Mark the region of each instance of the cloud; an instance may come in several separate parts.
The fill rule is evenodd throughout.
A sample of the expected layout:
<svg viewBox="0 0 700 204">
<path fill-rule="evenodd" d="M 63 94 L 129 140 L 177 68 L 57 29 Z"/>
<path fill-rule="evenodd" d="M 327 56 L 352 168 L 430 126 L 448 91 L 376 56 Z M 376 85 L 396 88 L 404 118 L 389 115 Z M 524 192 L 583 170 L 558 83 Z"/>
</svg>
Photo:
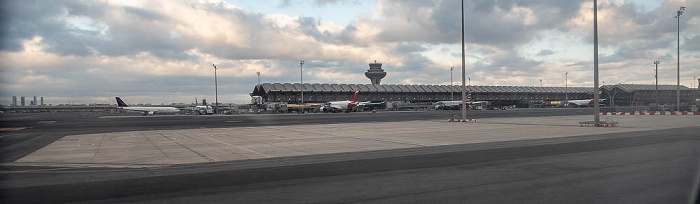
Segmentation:
<svg viewBox="0 0 700 204">
<path fill-rule="evenodd" d="M 327 6 L 335 4 L 356 4 L 360 3 L 356 0 L 314 0 L 315 4 L 322 7 L 325 6 Z"/>
<path fill-rule="evenodd" d="M 132 95 L 137 99 L 157 100 L 157 95 L 190 100 L 191 96 L 212 95 L 212 64 L 217 64 L 221 91 L 238 101 L 246 101 L 247 94 L 257 82 L 257 72 L 261 72 L 261 82 L 297 82 L 299 77 L 299 60 L 305 60 L 304 73 L 305 82 L 322 83 L 369 83 L 363 74 L 369 61 L 380 60 L 388 73 L 383 83 L 424 84 L 450 84 L 449 67 L 461 65 L 460 1 L 412 1 L 379 0 L 371 13 L 356 13 L 349 24 L 341 26 L 322 17 L 293 16 L 248 10 L 222 1 L 65 1 L 51 2 L 10 0 L 2 2 L 0 36 L 0 69 L 2 76 L 3 96 L 33 92 L 55 97 L 106 98 L 112 95 Z M 587 86 L 591 85 L 592 49 L 592 5 L 589 1 L 514 0 L 494 1 L 465 1 L 466 67 L 474 85 L 539 85 L 539 78 L 547 85 L 563 85 L 565 71 L 570 71 L 570 86 Z M 604 81 L 648 82 L 648 70 L 642 69 L 655 59 L 670 63 L 675 58 L 676 22 L 672 15 L 680 4 L 693 8 L 700 8 L 698 1 L 664 1 L 658 7 L 647 8 L 638 3 L 623 1 L 600 1 L 599 20 L 601 51 L 601 70 L 605 71 Z M 687 11 L 681 18 L 682 53 L 684 66 L 698 66 L 700 14 Z M 320 0 L 314 2 L 313 9 L 323 9 L 357 3 L 356 1 Z M 289 9 L 299 1 L 280 1 L 280 9 Z M 49 88 L 31 84 L 41 80 L 52 81 Z M 697 70 L 683 70 L 686 75 L 698 75 Z"/>
<path fill-rule="evenodd" d="M 545 56 L 554 54 L 555 52 L 551 50 L 542 50 L 536 55 L 539 56 Z"/>
<path fill-rule="evenodd" d="M 508 1 L 467 1 L 464 6 L 465 20 L 465 39 L 468 43 L 498 45 L 509 45 L 526 42 L 537 36 L 544 29 L 551 29 L 571 18 L 575 13 L 565 11 L 578 9 L 580 1 L 564 1 L 560 2 L 542 1 L 528 1 L 524 2 Z M 458 43 L 461 35 L 460 1 L 414 1 L 408 2 L 387 0 L 380 2 L 379 12 L 385 17 L 377 20 L 369 20 L 365 23 L 378 24 L 381 31 L 376 40 L 385 41 L 418 41 L 432 43 Z"/>
</svg>

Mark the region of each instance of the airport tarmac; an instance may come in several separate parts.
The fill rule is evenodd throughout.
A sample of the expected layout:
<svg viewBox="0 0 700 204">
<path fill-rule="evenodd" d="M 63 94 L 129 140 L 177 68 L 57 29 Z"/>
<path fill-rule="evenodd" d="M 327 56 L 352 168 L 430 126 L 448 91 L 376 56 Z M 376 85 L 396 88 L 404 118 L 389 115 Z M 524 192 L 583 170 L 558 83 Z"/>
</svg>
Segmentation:
<svg viewBox="0 0 700 204">
<path fill-rule="evenodd" d="M 469 114 L 477 118 L 476 123 L 447 122 L 448 117 L 459 111 L 392 112 L 376 113 L 201 116 L 160 116 L 156 117 L 89 113 L 21 114 L 0 118 L 3 126 L 14 129 L 0 133 L 3 161 L 0 167 L 0 202 L 13 203 L 99 202 L 212 203 L 310 203 L 365 202 L 394 203 L 462 201 L 473 203 L 548 203 L 594 203 L 618 201 L 625 203 L 672 203 L 685 202 L 693 192 L 693 178 L 697 176 L 700 146 L 696 134 L 700 129 L 699 116 L 612 116 L 620 127 L 579 127 L 578 122 L 591 120 L 590 109 L 522 109 L 502 111 L 476 111 Z"/>
<path fill-rule="evenodd" d="M 578 122 L 588 120 L 592 116 L 553 116 L 542 117 L 487 118 L 468 123 L 448 122 L 441 120 L 369 123 L 352 123 L 246 127 L 132 131 L 91 134 L 68 135 L 14 162 L 5 165 L 72 167 L 130 167 L 159 166 L 272 158 L 396 149 L 522 140 L 561 138 L 587 135 L 656 130 L 699 126 L 700 116 L 654 116 L 610 117 L 620 123 L 619 127 L 609 128 L 579 127 Z M 237 122 L 234 117 L 227 122 Z"/>
</svg>

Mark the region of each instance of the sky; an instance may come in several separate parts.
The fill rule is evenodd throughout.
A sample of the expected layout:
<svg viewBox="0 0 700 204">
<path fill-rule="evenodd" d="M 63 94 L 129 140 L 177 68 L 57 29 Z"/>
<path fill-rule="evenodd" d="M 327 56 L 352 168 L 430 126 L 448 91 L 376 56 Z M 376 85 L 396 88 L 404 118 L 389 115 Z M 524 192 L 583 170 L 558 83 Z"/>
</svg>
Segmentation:
<svg viewBox="0 0 700 204">
<path fill-rule="evenodd" d="M 454 67 L 454 85 L 461 84 L 461 32 L 460 1 L 452 0 L 265 0 L 88 0 L 43 1 L 25 0 L 4 0 L 0 8 L 0 104 L 10 104 L 13 96 L 43 96 L 46 104 L 83 103 L 115 103 L 114 96 L 119 96 L 128 103 L 169 104 L 175 102 L 194 103 L 195 98 L 215 101 L 214 63 L 217 67 L 218 101 L 222 103 L 250 103 L 250 94 L 260 78 L 260 83 L 298 83 L 300 79 L 300 60 L 304 60 L 303 77 L 305 83 L 335 83 L 370 84 L 364 73 L 375 59 L 382 64 L 387 74 L 382 84 L 450 84 L 450 67 Z M 552 86 L 593 87 L 593 2 L 576 0 L 469 0 L 464 3 L 466 72 L 471 85 L 540 86 Z M 651 84 L 655 83 L 653 61 L 659 60 L 659 84 L 676 84 L 677 30 L 680 22 L 681 84 L 689 87 L 698 83 L 692 79 L 700 76 L 700 0 L 599 0 L 598 6 L 600 84 Z M 674 17 L 681 6 L 687 7 L 678 22 Z"/>
</svg>

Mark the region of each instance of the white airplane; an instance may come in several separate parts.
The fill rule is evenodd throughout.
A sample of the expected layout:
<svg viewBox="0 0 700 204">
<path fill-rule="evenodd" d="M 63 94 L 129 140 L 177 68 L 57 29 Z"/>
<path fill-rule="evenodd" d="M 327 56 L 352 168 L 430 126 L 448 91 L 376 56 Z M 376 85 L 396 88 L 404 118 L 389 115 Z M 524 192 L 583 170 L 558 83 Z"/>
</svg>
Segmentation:
<svg viewBox="0 0 700 204">
<path fill-rule="evenodd" d="M 209 106 L 206 101 L 206 99 L 203 99 L 202 102 L 203 105 L 198 105 L 192 108 L 193 113 L 197 115 L 210 115 L 214 113 L 212 106 Z"/>
<path fill-rule="evenodd" d="M 594 104 L 594 99 L 585 99 L 581 100 L 570 100 L 568 101 L 569 105 L 580 106 L 593 106 Z M 606 100 L 607 99 L 599 99 L 599 102 L 602 102 Z"/>
<path fill-rule="evenodd" d="M 435 106 L 435 109 L 450 110 L 458 110 L 461 108 L 462 102 L 463 101 L 438 101 Z"/>
<path fill-rule="evenodd" d="M 331 101 L 327 103 L 326 104 L 326 105 L 321 107 L 320 110 L 324 112 L 327 111 L 335 112 L 339 112 L 343 111 L 347 113 L 359 104 L 357 100 L 358 100 L 359 89 L 357 89 L 355 93 L 352 101 Z"/>
<path fill-rule="evenodd" d="M 156 113 L 176 113 L 180 112 L 180 110 L 174 107 L 130 107 L 118 97 L 115 97 L 119 108 L 121 109 L 133 111 L 139 111 L 143 112 L 144 115 L 153 115 Z"/>
<path fill-rule="evenodd" d="M 461 110 L 462 105 L 464 101 L 438 101 L 435 106 L 434 108 L 438 110 L 442 109 L 443 110 Z M 482 109 L 483 106 L 488 106 L 490 103 L 487 101 L 472 101 L 471 99 L 471 95 L 472 94 L 468 93 L 466 98 L 466 102 L 468 106 L 472 109 Z"/>
<path fill-rule="evenodd" d="M 437 110 L 461 110 L 462 106 L 462 101 L 438 101 L 435 106 L 434 108 Z M 473 102 L 467 101 L 467 105 L 472 109 L 480 110 L 485 106 L 487 106 L 491 104 L 487 101 L 475 101 Z"/>
</svg>

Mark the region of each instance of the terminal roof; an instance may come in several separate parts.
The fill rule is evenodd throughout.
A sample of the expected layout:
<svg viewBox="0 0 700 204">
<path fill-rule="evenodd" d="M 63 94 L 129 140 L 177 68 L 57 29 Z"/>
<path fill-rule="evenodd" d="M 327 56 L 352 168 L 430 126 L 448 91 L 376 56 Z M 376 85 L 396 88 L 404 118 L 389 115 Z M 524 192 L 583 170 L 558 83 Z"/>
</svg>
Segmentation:
<svg viewBox="0 0 700 204">
<path fill-rule="evenodd" d="M 461 92 L 461 85 L 408 85 L 386 84 L 379 85 L 365 84 L 313 84 L 307 83 L 303 84 L 295 83 L 265 83 L 256 86 L 251 95 L 254 96 L 261 96 L 266 95 L 271 92 L 299 92 L 303 89 L 304 92 L 313 93 L 344 93 L 353 92 L 357 89 L 365 93 L 440 93 Z M 539 87 L 517 86 L 467 86 L 467 90 L 472 93 L 593 93 L 593 87 Z"/>
<path fill-rule="evenodd" d="M 605 85 L 601 86 L 601 89 L 611 90 L 617 88 L 627 92 L 642 91 L 652 91 L 656 90 L 656 85 L 650 84 L 618 84 L 614 85 Z M 675 85 L 658 85 L 658 90 L 677 90 L 677 86 Z M 681 85 L 679 90 L 698 90 L 696 89 L 688 88 L 688 87 Z"/>
</svg>

